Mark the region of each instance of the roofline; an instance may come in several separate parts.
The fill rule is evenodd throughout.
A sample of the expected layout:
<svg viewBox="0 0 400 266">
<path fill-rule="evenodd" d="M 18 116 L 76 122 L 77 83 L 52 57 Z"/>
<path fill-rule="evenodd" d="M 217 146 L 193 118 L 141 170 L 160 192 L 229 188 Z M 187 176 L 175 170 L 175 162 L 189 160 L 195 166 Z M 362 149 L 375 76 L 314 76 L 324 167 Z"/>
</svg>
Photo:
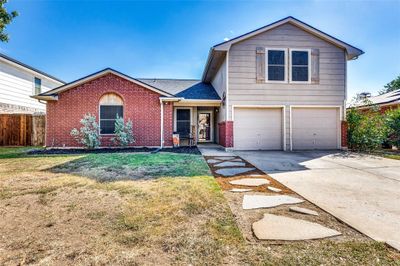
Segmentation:
<svg viewBox="0 0 400 266">
<path fill-rule="evenodd" d="M 17 66 L 22 67 L 30 71 L 32 71 L 46 77 L 55 81 L 59 83 L 65 84 L 66 82 L 51 75 L 37 69 L 33 67 L 19 61 L 6 55 L 2 53 L 0 53 L 0 58 L 2 58 L 10 62 L 14 65 L 19 65 Z"/>
<path fill-rule="evenodd" d="M 379 107 L 385 106 L 389 106 L 400 105 L 400 102 L 397 98 L 396 100 L 387 102 L 379 103 L 374 103 L 366 105 L 352 106 L 347 107 L 346 109 L 350 109 L 354 108 L 357 109 L 368 109 L 375 106 L 381 106 Z"/>
<path fill-rule="evenodd" d="M 229 43 L 235 43 L 241 40 L 249 38 L 256 34 L 258 34 L 264 31 L 268 30 L 274 26 L 278 26 L 285 23 L 289 22 L 293 22 L 301 24 L 320 34 L 332 39 L 335 43 L 339 46 L 337 43 L 345 44 L 341 46 L 348 46 L 359 51 L 361 53 L 357 56 L 364 54 L 364 51 L 343 41 L 312 26 L 298 19 L 291 16 L 289 16 L 269 24 L 265 26 L 259 28 L 226 41 L 220 43 L 213 46 L 213 48 L 217 48 L 219 46 Z"/>
<path fill-rule="evenodd" d="M 96 78 L 104 75 L 110 73 L 114 74 L 122 78 L 126 79 L 158 93 L 162 95 L 167 96 L 174 97 L 174 95 L 173 95 L 141 81 L 113 69 L 109 68 L 105 68 L 105 69 L 98 71 L 69 83 L 58 87 L 35 96 L 38 100 L 38 98 L 43 98 L 43 96 L 53 96 L 70 89 L 74 87 Z"/>
</svg>

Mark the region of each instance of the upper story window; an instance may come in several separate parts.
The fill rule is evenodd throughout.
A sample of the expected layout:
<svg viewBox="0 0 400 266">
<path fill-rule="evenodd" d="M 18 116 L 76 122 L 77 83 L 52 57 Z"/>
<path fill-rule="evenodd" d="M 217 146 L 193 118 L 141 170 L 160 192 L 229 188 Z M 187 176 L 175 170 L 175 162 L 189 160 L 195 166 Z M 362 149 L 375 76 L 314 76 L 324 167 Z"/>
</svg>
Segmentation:
<svg viewBox="0 0 400 266">
<path fill-rule="evenodd" d="M 36 77 L 34 79 L 34 94 L 36 95 L 41 93 L 41 79 L 40 79 Z"/>
<path fill-rule="evenodd" d="M 310 82 L 310 73 L 311 75 L 310 66 L 310 51 L 308 50 L 299 50 L 291 49 L 290 52 L 290 60 L 291 64 L 290 69 L 290 81 L 293 82 Z"/>
<path fill-rule="evenodd" d="M 276 48 L 272 49 L 268 48 L 266 50 L 266 60 L 267 64 L 266 71 L 266 80 L 270 82 L 286 82 L 287 80 L 286 70 L 287 68 L 287 60 L 286 49 L 282 49 Z"/>
<path fill-rule="evenodd" d="M 114 134 L 115 128 L 115 123 L 117 116 L 123 118 L 123 101 L 121 97 L 113 93 L 109 93 L 102 96 L 99 103 L 100 109 L 100 114 L 99 118 L 100 124 L 100 134 Z"/>
</svg>

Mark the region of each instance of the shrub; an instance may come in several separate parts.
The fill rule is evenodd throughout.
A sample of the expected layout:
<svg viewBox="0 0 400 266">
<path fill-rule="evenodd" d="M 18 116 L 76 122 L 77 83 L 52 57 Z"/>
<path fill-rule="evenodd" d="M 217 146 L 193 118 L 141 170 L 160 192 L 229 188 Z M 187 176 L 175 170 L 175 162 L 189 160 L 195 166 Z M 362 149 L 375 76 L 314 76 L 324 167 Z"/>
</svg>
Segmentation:
<svg viewBox="0 0 400 266">
<path fill-rule="evenodd" d="M 99 147 L 100 145 L 99 126 L 96 121 L 96 116 L 93 115 L 89 113 L 88 113 L 84 115 L 84 117 L 79 122 L 83 125 L 82 126 L 79 130 L 75 128 L 71 130 L 70 135 L 80 144 L 81 144 L 88 149 L 93 149 Z"/>
<path fill-rule="evenodd" d="M 115 135 L 116 136 L 111 139 L 114 144 L 118 146 L 122 146 L 124 147 L 135 142 L 134 136 L 133 133 L 133 128 L 132 121 L 130 120 L 126 123 L 125 124 L 123 118 L 118 116 L 118 113 L 117 116 L 115 124 L 115 129 L 114 133 Z"/>
<path fill-rule="evenodd" d="M 382 143 L 386 140 L 388 131 L 385 121 L 380 113 L 373 109 L 368 111 L 362 111 L 352 108 L 347 112 L 348 130 L 348 140 L 349 148 L 354 150 L 363 151 L 373 151 L 377 149 L 381 148 Z"/>
<path fill-rule="evenodd" d="M 385 113 L 385 122 L 387 126 L 388 132 L 388 142 L 392 145 L 398 147 L 400 147 L 400 108 L 394 110 L 390 110 Z"/>
</svg>

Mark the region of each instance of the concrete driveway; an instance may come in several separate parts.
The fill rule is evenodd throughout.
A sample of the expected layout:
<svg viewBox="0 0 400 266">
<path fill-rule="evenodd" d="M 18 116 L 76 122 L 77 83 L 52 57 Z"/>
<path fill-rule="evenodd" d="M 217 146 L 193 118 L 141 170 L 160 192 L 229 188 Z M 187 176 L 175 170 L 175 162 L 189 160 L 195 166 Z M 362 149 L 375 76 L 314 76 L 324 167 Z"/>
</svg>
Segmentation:
<svg viewBox="0 0 400 266">
<path fill-rule="evenodd" d="M 383 241 L 400 250 L 400 161 L 372 156 L 338 152 L 288 152 L 244 151 L 237 154 L 291 189 L 318 206 L 361 232 L 378 241 Z"/>
</svg>

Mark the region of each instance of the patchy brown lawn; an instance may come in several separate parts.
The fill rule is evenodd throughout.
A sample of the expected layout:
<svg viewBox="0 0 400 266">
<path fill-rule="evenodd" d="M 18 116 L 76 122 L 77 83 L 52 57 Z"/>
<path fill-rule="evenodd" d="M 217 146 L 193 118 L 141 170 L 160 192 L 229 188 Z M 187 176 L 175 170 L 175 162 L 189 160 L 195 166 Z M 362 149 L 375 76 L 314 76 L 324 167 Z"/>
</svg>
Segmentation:
<svg viewBox="0 0 400 266">
<path fill-rule="evenodd" d="M 400 255 L 385 245 L 371 241 L 326 241 L 294 243 L 279 245 L 246 241 L 241 232 L 223 194 L 215 180 L 210 174 L 206 164 L 201 156 L 178 154 L 126 154 L 121 157 L 117 155 L 27 156 L 24 151 L 0 149 L 0 265 L 34 264 L 41 265 L 107 265 L 161 265 L 170 264 L 217 265 L 221 264 L 238 265 L 262 265 L 291 264 L 310 265 L 330 264 L 351 265 L 358 264 L 369 265 L 386 264 L 399 265 Z"/>
</svg>

